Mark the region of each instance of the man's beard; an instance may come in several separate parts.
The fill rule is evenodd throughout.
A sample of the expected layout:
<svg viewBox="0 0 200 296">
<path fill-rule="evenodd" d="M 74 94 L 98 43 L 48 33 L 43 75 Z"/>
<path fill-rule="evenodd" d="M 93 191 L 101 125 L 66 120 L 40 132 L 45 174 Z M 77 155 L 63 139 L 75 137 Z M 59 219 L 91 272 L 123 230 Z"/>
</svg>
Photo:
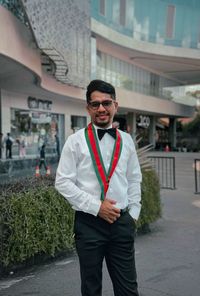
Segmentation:
<svg viewBox="0 0 200 296">
<path fill-rule="evenodd" d="M 100 127 L 104 127 L 108 126 L 109 122 L 97 122 L 96 125 Z"/>
<path fill-rule="evenodd" d="M 112 124 L 112 122 L 110 119 L 105 121 L 100 121 L 96 120 L 94 123 L 95 125 L 101 128 L 106 128 Z"/>
<path fill-rule="evenodd" d="M 100 127 L 103 128 L 105 128 L 111 125 L 112 121 L 110 115 L 111 114 L 105 113 L 100 113 L 100 114 L 95 117 L 97 118 L 94 118 L 94 124 L 95 124 Z M 99 117 L 101 116 L 105 116 L 108 118 L 104 120 L 101 120 Z"/>
</svg>

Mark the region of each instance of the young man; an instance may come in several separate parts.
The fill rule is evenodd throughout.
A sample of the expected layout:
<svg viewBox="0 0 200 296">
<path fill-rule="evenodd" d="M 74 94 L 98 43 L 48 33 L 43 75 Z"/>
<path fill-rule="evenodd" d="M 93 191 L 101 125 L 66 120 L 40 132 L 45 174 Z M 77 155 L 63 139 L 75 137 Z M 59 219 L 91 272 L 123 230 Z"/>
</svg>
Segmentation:
<svg viewBox="0 0 200 296">
<path fill-rule="evenodd" d="M 118 108 L 114 87 L 110 84 L 100 80 L 92 80 L 88 86 L 86 95 L 87 99 L 87 110 L 91 118 L 91 123 L 85 128 L 70 136 L 67 140 L 62 152 L 57 172 L 55 185 L 57 189 L 72 205 L 73 209 L 76 209 L 74 227 L 76 247 L 79 258 L 81 278 L 81 288 L 82 296 L 102 296 L 102 265 L 104 258 L 112 281 L 115 296 L 138 296 L 134 251 L 134 242 L 135 222 L 138 218 L 141 206 L 140 204 L 141 196 L 140 188 L 141 178 L 141 173 L 134 145 L 130 135 L 112 127 L 113 118 Z"/>
</svg>

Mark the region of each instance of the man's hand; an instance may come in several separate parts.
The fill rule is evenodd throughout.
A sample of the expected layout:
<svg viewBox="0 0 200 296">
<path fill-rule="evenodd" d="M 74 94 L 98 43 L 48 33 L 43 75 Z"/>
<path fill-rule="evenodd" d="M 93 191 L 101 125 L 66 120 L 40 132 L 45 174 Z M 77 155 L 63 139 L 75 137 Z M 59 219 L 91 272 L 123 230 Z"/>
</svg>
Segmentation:
<svg viewBox="0 0 200 296">
<path fill-rule="evenodd" d="M 120 216 L 120 209 L 118 209 L 115 207 L 114 206 L 116 203 L 116 201 L 106 198 L 102 203 L 98 214 L 101 218 L 105 220 L 109 223 L 111 224 L 115 222 Z"/>
</svg>

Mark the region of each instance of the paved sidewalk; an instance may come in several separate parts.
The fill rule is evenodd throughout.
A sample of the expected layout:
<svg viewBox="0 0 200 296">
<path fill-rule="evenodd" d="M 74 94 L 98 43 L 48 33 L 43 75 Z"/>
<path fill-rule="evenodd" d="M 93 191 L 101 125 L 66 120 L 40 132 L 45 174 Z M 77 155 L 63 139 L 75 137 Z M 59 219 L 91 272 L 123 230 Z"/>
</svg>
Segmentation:
<svg viewBox="0 0 200 296">
<path fill-rule="evenodd" d="M 139 235 L 136 239 L 136 259 L 140 296 L 200 296 L 200 195 L 194 194 L 194 183 L 193 158 L 199 158 L 199 154 L 180 153 L 176 153 L 176 179 L 177 190 L 161 190 L 163 209 L 163 214 L 162 218 L 151 226 L 152 232 L 145 235 Z M 20 296 L 24 295 L 43 296 L 80 296 L 80 284 L 78 260 L 76 256 L 34 268 L 34 271 L 26 271 L 18 276 L 14 274 L 7 279 L 0 280 L 0 296 Z M 102 296 L 113 296 L 110 279 L 105 269 Z M 170 153 L 171 157 L 174 154 Z"/>
<path fill-rule="evenodd" d="M 152 233 L 143 236 L 139 236 L 136 241 L 136 255 L 138 275 L 138 280 L 140 288 L 141 296 L 196 296 L 200 295 L 200 195 L 194 194 L 194 183 L 193 158 L 199 158 L 200 155 L 188 154 L 176 154 L 176 164 L 177 190 L 161 190 L 163 209 L 163 218 L 152 225 Z"/>
</svg>

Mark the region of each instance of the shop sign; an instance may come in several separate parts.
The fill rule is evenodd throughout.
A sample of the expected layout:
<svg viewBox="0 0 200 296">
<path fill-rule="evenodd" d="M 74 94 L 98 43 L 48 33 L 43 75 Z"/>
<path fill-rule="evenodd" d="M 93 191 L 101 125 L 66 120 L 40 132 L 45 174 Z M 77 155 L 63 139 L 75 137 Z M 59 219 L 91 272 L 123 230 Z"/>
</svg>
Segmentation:
<svg viewBox="0 0 200 296">
<path fill-rule="evenodd" d="M 28 107 L 31 109 L 37 109 L 49 111 L 52 110 L 52 101 L 48 100 L 46 100 L 38 99 L 33 97 L 28 97 Z"/>
<path fill-rule="evenodd" d="M 46 123 L 50 124 L 51 122 L 51 115 L 47 113 L 41 113 L 33 112 L 32 115 L 31 122 L 35 124 L 48 124 Z"/>
<path fill-rule="evenodd" d="M 138 119 L 139 119 L 137 123 L 137 125 L 144 128 L 148 128 L 150 124 L 150 120 L 149 116 L 146 116 L 140 115 Z"/>
</svg>

